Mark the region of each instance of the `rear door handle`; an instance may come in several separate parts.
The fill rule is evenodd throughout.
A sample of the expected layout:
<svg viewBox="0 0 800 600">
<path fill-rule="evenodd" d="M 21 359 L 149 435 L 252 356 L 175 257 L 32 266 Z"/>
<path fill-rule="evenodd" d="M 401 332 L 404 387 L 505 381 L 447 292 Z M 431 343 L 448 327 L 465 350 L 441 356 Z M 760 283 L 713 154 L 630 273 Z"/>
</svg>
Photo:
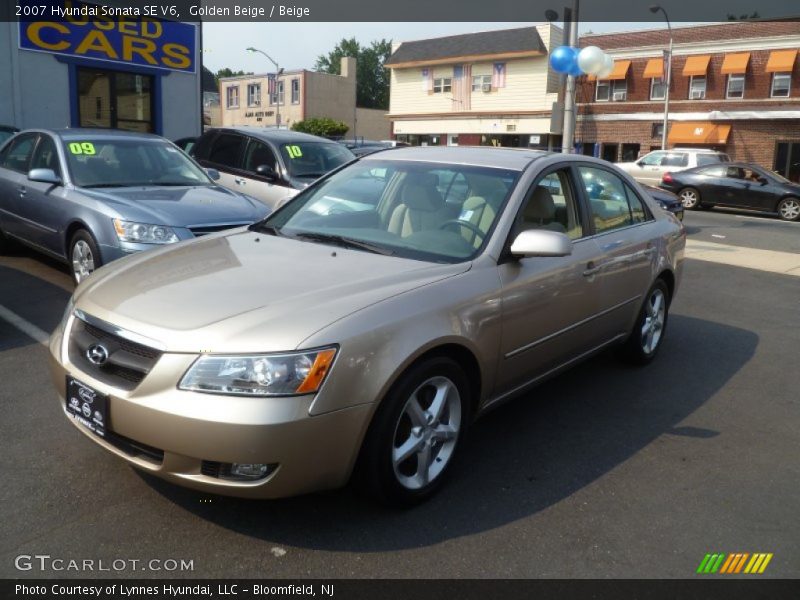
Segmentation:
<svg viewBox="0 0 800 600">
<path fill-rule="evenodd" d="M 598 273 L 603 267 L 597 265 L 592 261 L 587 264 L 587 268 L 583 272 L 583 276 L 590 277 Z"/>
</svg>

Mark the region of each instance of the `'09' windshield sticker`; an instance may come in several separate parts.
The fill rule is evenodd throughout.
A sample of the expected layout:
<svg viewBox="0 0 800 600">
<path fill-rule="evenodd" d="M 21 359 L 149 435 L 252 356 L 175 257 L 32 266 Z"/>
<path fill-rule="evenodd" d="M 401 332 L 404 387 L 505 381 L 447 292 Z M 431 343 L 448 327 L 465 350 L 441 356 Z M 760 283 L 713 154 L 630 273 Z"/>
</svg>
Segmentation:
<svg viewBox="0 0 800 600">
<path fill-rule="evenodd" d="M 93 143 L 87 142 L 75 142 L 69 144 L 68 148 L 72 154 L 79 155 L 83 154 L 86 155 L 95 155 L 96 153 Z"/>
</svg>

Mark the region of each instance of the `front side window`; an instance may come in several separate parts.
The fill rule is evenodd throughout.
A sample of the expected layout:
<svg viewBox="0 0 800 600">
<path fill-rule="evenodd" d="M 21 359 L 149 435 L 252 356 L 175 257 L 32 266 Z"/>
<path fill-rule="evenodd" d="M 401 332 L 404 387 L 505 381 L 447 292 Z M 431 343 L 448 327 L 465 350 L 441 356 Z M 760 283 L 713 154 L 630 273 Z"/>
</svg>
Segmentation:
<svg viewBox="0 0 800 600">
<path fill-rule="evenodd" d="M 519 219 L 518 231 L 533 229 L 543 229 L 564 233 L 571 239 L 577 239 L 583 236 L 583 231 L 578 212 L 576 199 L 568 169 L 564 169 L 547 174 L 532 189 L 524 203 Z"/>
<path fill-rule="evenodd" d="M 436 78 L 434 80 L 433 93 L 447 93 L 451 92 L 452 86 L 452 78 Z"/>
<path fill-rule="evenodd" d="M 476 75 L 472 77 L 472 92 L 491 91 L 491 75 Z"/>
<path fill-rule="evenodd" d="M 226 88 L 226 108 L 239 108 L 239 86 L 230 86 Z"/>
<path fill-rule="evenodd" d="M 60 168 L 58 155 L 55 142 L 49 135 L 42 135 L 31 160 L 30 169 L 36 169 L 40 168 L 47 169 L 51 169 L 55 174 L 60 176 Z"/>
<path fill-rule="evenodd" d="M 259 106 L 261 103 L 261 84 L 257 83 L 248 84 L 248 107 Z"/>
<path fill-rule="evenodd" d="M 666 153 L 662 151 L 658 151 L 647 154 L 639 161 L 644 165 L 649 166 L 660 166 L 662 161 Z"/>
<path fill-rule="evenodd" d="M 745 78 L 744 74 L 732 74 L 728 76 L 727 92 L 726 97 L 729 98 L 743 98 L 744 94 Z"/>
<path fill-rule="evenodd" d="M 596 88 L 596 101 L 608 101 L 610 98 L 610 93 L 611 85 L 610 81 L 606 80 L 598 80 Z"/>
<path fill-rule="evenodd" d="M 659 77 L 660 78 L 651 78 L 650 100 L 664 100 L 666 95 L 666 88 L 665 84 L 664 79 Z"/>
<path fill-rule="evenodd" d="M 771 97 L 789 97 L 790 93 L 791 73 L 786 72 L 782 73 L 775 72 L 773 75 L 771 93 Z"/>
<path fill-rule="evenodd" d="M 698 173 L 704 176 L 713 177 L 723 177 L 727 176 L 727 167 L 716 165 L 718 166 L 712 166 L 698 171 Z"/>
<path fill-rule="evenodd" d="M 699 100 L 700 99 L 704 99 L 706 95 L 706 76 L 691 76 L 689 88 L 689 99 Z"/>
<path fill-rule="evenodd" d="M 243 168 L 250 173 L 254 174 L 259 166 L 267 166 L 276 170 L 276 159 L 271 149 L 264 143 L 253 140 L 251 140 L 248 145 L 246 150 Z"/>
<path fill-rule="evenodd" d="M 594 223 L 595 232 L 599 234 L 635 224 L 647 220 L 648 215 L 640 198 L 618 175 L 602 169 L 580 165 L 579 170 L 590 204 L 591 216 Z"/>
</svg>

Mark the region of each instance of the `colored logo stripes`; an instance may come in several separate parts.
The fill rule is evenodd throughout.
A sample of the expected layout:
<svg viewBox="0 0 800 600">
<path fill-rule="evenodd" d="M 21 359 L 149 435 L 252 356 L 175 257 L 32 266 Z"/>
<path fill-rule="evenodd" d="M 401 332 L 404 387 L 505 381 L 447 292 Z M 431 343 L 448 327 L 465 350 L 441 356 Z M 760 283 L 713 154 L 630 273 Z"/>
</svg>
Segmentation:
<svg viewBox="0 0 800 600">
<path fill-rule="evenodd" d="M 760 574 L 764 572 L 767 566 L 773 557 L 773 553 L 733 553 L 729 554 L 721 553 L 705 554 L 696 572 L 700 574 L 737 574 L 741 573 L 748 574 Z"/>
</svg>

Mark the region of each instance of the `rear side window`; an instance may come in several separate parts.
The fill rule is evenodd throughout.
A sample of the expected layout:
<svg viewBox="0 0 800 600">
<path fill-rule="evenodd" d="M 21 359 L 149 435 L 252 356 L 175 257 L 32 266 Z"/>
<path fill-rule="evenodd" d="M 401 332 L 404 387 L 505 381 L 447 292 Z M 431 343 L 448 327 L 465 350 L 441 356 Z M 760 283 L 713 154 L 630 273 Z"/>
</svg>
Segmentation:
<svg viewBox="0 0 800 600">
<path fill-rule="evenodd" d="M 22 173 L 28 172 L 32 152 L 37 138 L 37 134 L 27 134 L 18 137 L 10 143 L 2 158 L 2 166 Z"/>
<path fill-rule="evenodd" d="M 669 153 L 661 160 L 660 166 L 667 167 L 684 167 L 688 166 L 688 153 Z"/>
<path fill-rule="evenodd" d="M 619 176 L 603 169 L 592 167 L 582 166 L 578 168 L 588 197 L 596 233 L 601 233 L 628 226 L 648 220 L 649 216 L 640 198 Z"/>
<path fill-rule="evenodd" d="M 244 137 L 235 134 L 221 133 L 214 140 L 207 156 L 206 160 L 215 164 L 232 168 L 238 168 L 241 155 L 246 141 Z"/>
<path fill-rule="evenodd" d="M 717 164 L 721 162 L 729 162 L 728 156 L 723 154 L 698 154 L 696 158 L 698 166 L 701 166 L 713 164 Z"/>
</svg>

